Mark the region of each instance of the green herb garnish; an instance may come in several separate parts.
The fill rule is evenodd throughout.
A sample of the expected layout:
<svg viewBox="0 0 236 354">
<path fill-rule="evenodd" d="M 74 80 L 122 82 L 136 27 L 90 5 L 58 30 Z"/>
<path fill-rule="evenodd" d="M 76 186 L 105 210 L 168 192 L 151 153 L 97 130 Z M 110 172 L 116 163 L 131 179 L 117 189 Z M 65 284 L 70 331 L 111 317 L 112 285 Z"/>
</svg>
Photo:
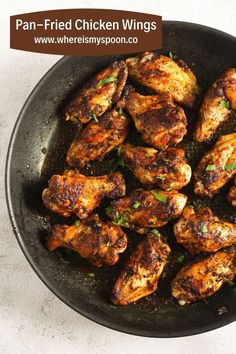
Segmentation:
<svg viewBox="0 0 236 354">
<path fill-rule="evenodd" d="M 120 158 L 118 161 L 118 165 L 123 166 L 121 167 L 125 167 L 125 163 L 123 158 Z"/>
<path fill-rule="evenodd" d="M 152 229 L 151 232 L 156 235 L 159 235 L 159 231 L 156 229 Z"/>
<path fill-rule="evenodd" d="M 233 163 L 229 164 L 225 166 L 225 170 L 228 172 L 232 172 L 236 167 L 236 163 Z"/>
<path fill-rule="evenodd" d="M 172 52 L 173 51 L 169 51 L 169 55 L 170 59 L 172 59 L 173 61 L 174 56 Z"/>
<path fill-rule="evenodd" d="M 106 242 L 106 246 L 109 247 L 110 245 L 110 240 L 107 240 Z"/>
<path fill-rule="evenodd" d="M 92 273 L 88 273 L 88 276 L 91 277 L 95 277 L 95 274 L 91 272 Z"/>
<path fill-rule="evenodd" d="M 117 154 L 119 158 L 121 154 L 121 146 L 120 146 L 118 147 L 117 148 Z"/>
<path fill-rule="evenodd" d="M 211 171 L 216 170 L 216 166 L 212 164 L 211 164 L 206 167 L 206 171 Z"/>
<path fill-rule="evenodd" d="M 181 256 L 177 257 L 177 261 L 180 263 L 182 263 L 185 257 L 185 255 L 179 255 Z"/>
<path fill-rule="evenodd" d="M 230 107 L 230 102 L 229 101 L 221 100 L 219 103 L 219 105 L 225 108 L 229 109 Z"/>
<path fill-rule="evenodd" d="M 113 76 L 115 77 L 109 77 L 102 79 L 97 83 L 96 88 L 102 87 L 104 85 L 108 83 L 109 83 L 113 82 L 117 80 L 117 77 Z"/>
<path fill-rule="evenodd" d="M 107 207 L 105 210 L 107 215 L 108 215 L 112 212 L 112 208 L 111 207 Z"/>
<path fill-rule="evenodd" d="M 201 230 L 204 234 L 205 233 L 208 231 L 207 224 L 205 223 L 201 225 Z"/>
<path fill-rule="evenodd" d="M 151 192 L 154 197 L 158 200 L 164 203 L 168 202 L 167 201 L 167 198 L 161 194 L 157 193 L 156 191 L 152 190 Z"/>
<path fill-rule="evenodd" d="M 231 287 L 233 287 L 235 285 L 234 282 L 230 281 L 228 281 L 228 285 Z"/>
<path fill-rule="evenodd" d="M 122 108 L 119 109 L 119 114 L 122 115 L 124 114 L 124 112 Z"/>
<path fill-rule="evenodd" d="M 146 157 L 150 157 L 151 155 L 149 153 L 145 153 L 144 157 L 145 156 Z"/>
<path fill-rule="evenodd" d="M 81 222 L 81 220 L 77 219 L 74 224 L 76 227 L 79 227 Z"/>
<path fill-rule="evenodd" d="M 92 117 L 95 121 L 97 124 L 99 121 L 95 113 L 92 115 Z"/>
<path fill-rule="evenodd" d="M 133 205 L 134 210 L 135 209 L 138 209 L 140 206 L 140 202 L 136 201 Z"/>
<path fill-rule="evenodd" d="M 127 216 L 124 214 L 118 212 L 118 210 L 115 214 L 115 221 L 112 221 L 113 224 L 117 226 L 129 226 L 129 224 L 127 220 Z"/>
<path fill-rule="evenodd" d="M 156 179 L 163 180 L 165 180 L 165 177 L 159 176 L 157 176 Z"/>
</svg>

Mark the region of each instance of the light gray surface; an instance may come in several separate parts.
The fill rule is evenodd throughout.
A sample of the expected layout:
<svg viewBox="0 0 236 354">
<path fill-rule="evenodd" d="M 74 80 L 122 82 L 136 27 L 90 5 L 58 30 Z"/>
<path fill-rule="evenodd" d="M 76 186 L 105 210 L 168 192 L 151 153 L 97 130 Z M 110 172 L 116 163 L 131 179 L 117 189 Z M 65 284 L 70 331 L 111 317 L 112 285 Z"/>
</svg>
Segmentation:
<svg viewBox="0 0 236 354">
<path fill-rule="evenodd" d="M 30 92 L 41 77 L 60 57 L 9 50 L 9 16 L 19 13 L 30 12 L 48 9 L 82 7 L 125 9 L 162 15 L 163 19 L 180 20 L 199 23 L 214 27 L 236 36 L 236 24 L 235 20 L 236 4 L 235 0 L 215 1 L 151 0 L 140 3 L 133 0 L 119 0 L 111 2 L 99 1 L 91 1 L 55 0 L 35 2 L 13 0 L 9 1 L 0 0 L 1 9 L 0 20 L 1 33 L 0 50 L 0 78 L 1 82 L 0 109 L 0 198 L 1 205 L 0 212 L 1 228 L 0 251 L 0 354 L 43 353 L 71 354 L 110 353 L 173 353 L 190 354 L 194 353 L 215 354 L 225 353 L 230 354 L 236 352 L 234 335 L 236 328 L 236 324 L 232 324 L 225 327 L 202 335 L 176 339 L 148 339 L 126 335 L 102 327 L 82 317 L 74 312 L 54 296 L 50 292 L 38 278 L 29 266 L 17 244 L 9 222 L 5 202 L 4 183 L 5 156 L 11 132 L 18 114 L 23 104 Z"/>
</svg>

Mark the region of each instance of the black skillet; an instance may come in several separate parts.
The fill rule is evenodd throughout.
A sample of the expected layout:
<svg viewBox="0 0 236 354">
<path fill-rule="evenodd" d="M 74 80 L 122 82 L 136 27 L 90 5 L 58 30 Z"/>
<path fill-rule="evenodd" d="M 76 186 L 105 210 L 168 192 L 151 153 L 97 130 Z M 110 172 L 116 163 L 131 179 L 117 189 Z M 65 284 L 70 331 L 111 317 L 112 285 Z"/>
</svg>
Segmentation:
<svg viewBox="0 0 236 354">
<path fill-rule="evenodd" d="M 103 267 L 98 270 L 72 252 L 61 250 L 52 253 L 45 249 L 44 242 L 49 223 L 66 221 L 49 213 L 44 207 L 41 200 L 41 193 L 51 174 L 63 171 L 65 153 L 76 129 L 73 125 L 62 120 L 61 112 L 66 102 L 75 89 L 89 77 L 111 62 L 124 56 L 111 56 L 109 57 L 64 57 L 49 71 L 37 85 L 29 97 L 19 116 L 10 141 L 6 169 L 6 190 L 9 213 L 15 233 L 21 248 L 29 262 L 37 274 L 53 293 L 77 312 L 98 323 L 120 331 L 141 336 L 160 337 L 173 337 L 190 335 L 200 333 L 228 324 L 236 319 L 236 297 L 235 288 L 226 285 L 216 294 L 207 301 L 181 307 L 170 297 L 169 283 L 181 266 L 190 259 L 183 249 L 175 243 L 171 225 L 162 229 L 162 233 L 167 237 L 173 251 L 157 292 L 150 296 L 126 307 L 113 307 L 109 301 L 110 290 L 119 270 L 133 246 L 141 237 L 129 232 L 129 246 L 118 265 L 113 267 Z M 196 74 L 203 93 L 212 81 L 228 68 L 236 65 L 236 38 L 211 28 L 189 23 L 166 21 L 164 25 L 163 49 L 159 52 L 166 54 L 171 53 L 186 61 Z M 192 184 L 184 190 L 190 197 L 191 202 L 197 207 L 200 203 L 209 204 L 217 214 L 236 223 L 236 213 L 229 205 L 224 197 L 229 185 L 211 201 L 197 199 L 192 192 Z M 189 132 L 182 145 L 186 150 L 188 161 L 194 167 L 202 154 L 214 143 L 199 145 L 192 143 L 192 130 L 197 118 L 198 102 L 194 110 L 188 112 Z M 113 159 L 116 157 L 114 153 L 107 157 L 104 163 L 93 164 L 83 171 L 87 174 L 98 174 L 115 168 Z M 222 129 L 220 133 L 236 131 L 235 116 Z M 129 190 L 137 186 L 137 183 L 127 171 L 123 169 Z M 138 136 L 132 132 L 129 138 L 139 144 Z M 101 207 L 106 206 L 106 201 Z"/>
</svg>

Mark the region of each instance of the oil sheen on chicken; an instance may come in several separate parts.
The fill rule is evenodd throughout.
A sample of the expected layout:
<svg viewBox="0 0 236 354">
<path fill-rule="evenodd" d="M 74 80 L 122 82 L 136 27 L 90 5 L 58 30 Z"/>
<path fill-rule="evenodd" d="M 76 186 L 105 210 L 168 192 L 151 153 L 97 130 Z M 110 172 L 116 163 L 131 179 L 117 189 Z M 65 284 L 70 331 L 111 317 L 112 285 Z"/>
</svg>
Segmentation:
<svg viewBox="0 0 236 354">
<path fill-rule="evenodd" d="M 155 54 L 150 52 L 146 52 L 138 56 L 126 59 L 126 63 L 128 67 L 129 74 L 134 80 L 160 94 L 167 93 L 178 103 L 191 107 L 193 106 L 195 100 L 199 90 L 196 78 L 191 69 L 182 60 L 176 61 L 176 62 L 167 56 Z"/>
<path fill-rule="evenodd" d="M 215 252 L 222 248 L 227 246 L 231 246 L 236 240 L 236 225 L 219 219 L 217 216 L 213 215 L 212 211 L 208 208 L 202 208 L 197 212 L 192 208 L 186 207 L 177 223 L 174 226 L 174 231 L 176 238 L 177 242 L 186 248 L 189 252 L 193 254 L 197 254 L 201 252 Z"/>
<path fill-rule="evenodd" d="M 180 301 L 178 302 L 182 305 L 189 303 L 198 301 L 207 298 L 217 292 L 225 282 L 233 280 L 236 270 L 236 251 L 235 246 L 231 246 L 231 247 L 217 252 L 207 257 L 195 261 L 183 267 L 177 274 L 171 285 L 173 298 L 174 297 Z"/>
<path fill-rule="evenodd" d="M 81 256 L 89 260 L 94 266 L 99 267 L 104 264 L 113 265 L 118 262 L 120 253 L 125 251 L 127 244 L 127 237 L 120 227 L 116 226 L 109 222 L 102 222 L 98 215 L 91 215 L 79 223 L 77 221 L 76 225 L 64 225 L 58 224 L 53 226 L 47 241 L 47 248 L 52 251 L 60 247 L 68 248 L 76 252 Z"/>
<path fill-rule="evenodd" d="M 49 181 L 48 188 L 45 189 L 42 196 L 44 204 L 48 209 L 65 217 L 68 217 L 72 214 L 76 214 L 79 218 L 84 219 L 97 207 L 98 207 L 102 199 L 106 197 L 112 199 L 124 196 L 126 188 L 124 179 L 122 174 L 119 172 L 112 173 L 108 175 L 93 177 L 84 176 L 77 171 L 67 170 L 61 175 L 53 175 Z"/>
<path fill-rule="evenodd" d="M 121 150 L 122 155 L 126 164 L 131 170 L 135 176 L 141 183 L 147 187 L 159 187 L 163 189 L 174 189 L 178 190 L 181 189 L 190 182 L 191 176 L 191 167 L 186 163 L 184 150 L 180 148 L 170 147 L 163 151 L 158 151 L 153 148 L 145 147 L 137 147 L 128 143 L 122 145 Z"/>
<path fill-rule="evenodd" d="M 111 301 L 116 305 L 126 305 L 153 293 L 157 288 L 159 279 L 165 266 L 170 249 L 166 242 L 159 233 L 155 233 L 149 232 L 141 241 L 136 248 L 131 254 L 123 269 L 117 279 L 112 291 Z"/>
</svg>

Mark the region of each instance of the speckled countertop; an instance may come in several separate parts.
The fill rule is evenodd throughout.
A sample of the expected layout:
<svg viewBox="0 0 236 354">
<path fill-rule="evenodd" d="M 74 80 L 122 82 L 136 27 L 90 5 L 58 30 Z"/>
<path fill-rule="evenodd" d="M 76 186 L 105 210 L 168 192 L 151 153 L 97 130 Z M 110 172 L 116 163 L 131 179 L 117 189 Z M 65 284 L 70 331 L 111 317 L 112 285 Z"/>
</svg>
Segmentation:
<svg viewBox="0 0 236 354">
<path fill-rule="evenodd" d="M 107 8 L 122 9 L 161 14 L 165 20 L 179 20 L 204 24 L 221 30 L 236 36 L 236 23 L 235 19 L 236 5 L 235 0 L 208 0 L 202 1 L 188 0 L 147 0 L 139 3 L 133 0 L 114 0 L 113 2 L 72 0 L 55 0 L 35 2 L 13 0 L 9 1 L 1 1 L 0 25 L 1 29 L 0 53 L 0 77 L 1 83 L 0 108 L 0 196 L 1 200 L 0 215 L 1 224 L 0 257 L 0 354 L 42 353 L 56 354 L 77 353 L 83 354 L 98 353 L 106 354 L 125 353 L 179 353 L 183 354 L 202 353 L 206 354 L 235 353 L 236 349 L 234 334 L 236 329 L 235 323 L 214 331 L 204 334 L 185 338 L 171 339 L 151 339 L 132 336 L 116 332 L 96 324 L 82 317 L 69 308 L 53 295 L 39 279 L 25 259 L 16 241 L 10 224 L 6 207 L 4 191 L 4 178 L 5 160 L 8 142 L 16 119 L 23 104 L 30 92 L 42 76 L 60 57 L 9 50 L 9 16 L 15 14 L 50 9 L 81 7 Z"/>
</svg>

